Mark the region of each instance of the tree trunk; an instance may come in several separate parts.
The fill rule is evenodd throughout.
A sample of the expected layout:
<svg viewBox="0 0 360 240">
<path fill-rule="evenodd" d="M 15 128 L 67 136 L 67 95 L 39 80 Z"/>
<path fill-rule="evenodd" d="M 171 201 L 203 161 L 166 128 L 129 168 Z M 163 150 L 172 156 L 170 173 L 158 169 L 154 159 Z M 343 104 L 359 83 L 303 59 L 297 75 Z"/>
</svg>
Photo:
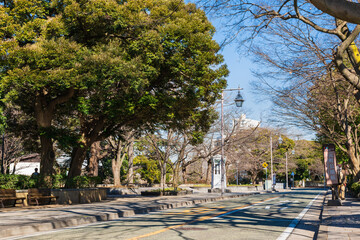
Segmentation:
<svg viewBox="0 0 360 240">
<path fill-rule="evenodd" d="M 97 121 L 92 123 L 86 122 L 88 123 L 83 123 L 83 132 L 81 135 L 82 142 L 79 142 L 80 146 L 73 149 L 72 154 L 71 162 L 68 176 L 68 180 L 81 175 L 82 165 L 85 159 L 86 155 L 86 153 L 92 144 L 97 141 L 100 141 L 101 139 L 99 135 L 99 132 L 103 129 L 104 125 L 104 121 L 105 120 L 101 119 Z M 90 134 L 86 134 L 86 132 L 90 132 Z M 91 131 L 89 129 L 90 127 Z"/>
<path fill-rule="evenodd" d="M 91 176 L 98 176 L 98 168 L 99 158 L 99 154 L 101 150 L 101 143 L 99 140 L 91 145 L 90 151 L 91 155 L 89 159 L 88 166 L 88 175 Z"/>
<path fill-rule="evenodd" d="M 359 181 L 360 179 L 359 159 L 356 157 L 355 150 L 356 152 L 354 145 L 353 144 L 349 145 L 348 146 L 348 155 L 350 159 L 350 163 L 351 163 L 354 175 L 354 181 Z M 352 141 L 351 142 L 352 144 Z"/>
<path fill-rule="evenodd" d="M 54 172 L 53 165 L 54 167 L 55 159 L 55 155 L 53 147 L 53 142 L 51 138 L 46 136 L 47 135 L 42 135 L 40 136 L 41 150 L 40 154 L 41 158 L 40 169 L 40 174 L 41 174 L 46 177 L 51 176 Z"/>
<path fill-rule="evenodd" d="M 68 176 L 68 180 L 69 180 L 77 176 L 80 176 L 81 174 L 82 169 L 82 165 L 84 161 L 88 147 L 86 146 L 81 146 L 83 147 L 78 147 L 73 149 L 72 154 L 71 162 L 69 171 Z"/>
<path fill-rule="evenodd" d="M 182 176 L 184 184 L 187 184 L 187 177 L 186 179 L 187 171 L 187 167 L 182 167 Z"/>
<path fill-rule="evenodd" d="M 165 161 L 161 164 L 160 171 L 161 169 L 160 184 L 160 188 L 165 189 L 166 181 L 166 161 Z"/>
<path fill-rule="evenodd" d="M 64 92 L 64 94 L 58 96 L 57 98 L 53 99 L 49 102 L 46 98 L 46 93 L 42 92 L 38 92 L 35 99 L 34 104 L 34 111 L 39 133 L 41 132 L 40 137 L 41 150 L 40 153 L 41 157 L 40 170 L 40 175 L 44 178 L 46 185 L 51 184 L 50 180 L 50 176 L 54 173 L 53 169 L 55 161 L 55 155 L 52 138 L 50 136 L 52 121 L 54 117 L 55 110 L 57 105 L 63 103 L 67 101 L 74 95 L 74 91 L 73 86 Z"/>
<path fill-rule="evenodd" d="M 134 183 L 134 174 L 133 169 L 134 151 L 134 138 L 132 138 L 128 148 L 128 168 L 127 183 L 131 185 Z"/>
<path fill-rule="evenodd" d="M 51 184 L 50 177 L 54 172 L 55 154 L 53 146 L 53 141 L 49 134 L 51 128 L 51 124 L 53 116 L 52 111 L 47 112 L 42 109 L 37 111 L 36 112 L 37 122 L 39 130 L 43 134 L 40 134 L 40 154 L 41 158 L 40 167 L 40 174 L 44 178 L 46 186 L 47 185 Z"/>
<path fill-rule="evenodd" d="M 114 159 L 112 161 L 112 169 L 114 181 L 114 186 L 118 187 L 121 186 L 121 178 L 120 174 L 121 166 L 117 161 L 118 160 Z"/>
<path fill-rule="evenodd" d="M 211 159 L 207 161 L 207 168 L 206 175 L 206 179 L 205 183 L 207 184 L 211 184 L 212 172 L 212 163 Z"/>
<path fill-rule="evenodd" d="M 173 170 L 174 171 L 173 174 L 173 185 L 174 189 L 177 189 L 179 183 L 180 169 L 179 161 L 175 166 Z"/>
<path fill-rule="evenodd" d="M 123 151 L 122 141 L 118 141 L 117 145 L 116 154 L 116 158 L 112 160 L 112 168 L 114 180 L 114 185 L 117 186 L 121 186 L 121 177 L 120 172 L 123 161 L 126 155 Z"/>
</svg>

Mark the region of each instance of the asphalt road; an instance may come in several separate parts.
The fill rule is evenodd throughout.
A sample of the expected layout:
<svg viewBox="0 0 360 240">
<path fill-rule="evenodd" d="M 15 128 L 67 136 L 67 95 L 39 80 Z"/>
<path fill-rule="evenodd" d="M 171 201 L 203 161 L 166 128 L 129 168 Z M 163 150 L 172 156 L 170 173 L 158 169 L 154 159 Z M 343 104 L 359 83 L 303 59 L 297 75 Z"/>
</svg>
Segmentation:
<svg viewBox="0 0 360 240">
<path fill-rule="evenodd" d="M 261 239 L 265 240 L 278 239 L 286 239 L 293 227 L 310 206 L 312 202 L 317 196 L 321 196 L 321 190 L 295 190 L 288 192 L 256 195 L 209 203 L 200 204 L 195 206 L 174 209 L 111 221 L 54 231 L 21 238 L 22 239 L 127 239 L 135 240 L 136 239 L 184 239 L 188 240 L 195 239 L 203 240 L 220 239 Z"/>
</svg>

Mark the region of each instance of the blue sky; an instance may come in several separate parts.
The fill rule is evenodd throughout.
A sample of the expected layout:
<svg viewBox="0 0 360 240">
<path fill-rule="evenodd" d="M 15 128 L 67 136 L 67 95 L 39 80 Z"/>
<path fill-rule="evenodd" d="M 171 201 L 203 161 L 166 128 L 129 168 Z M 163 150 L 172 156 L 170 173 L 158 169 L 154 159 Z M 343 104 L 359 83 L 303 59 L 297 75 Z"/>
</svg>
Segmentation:
<svg viewBox="0 0 360 240">
<path fill-rule="evenodd" d="M 266 117 L 267 113 L 271 106 L 271 102 L 266 102 L 256 94 L 250 85 L 250 82 L 255 80 L 255 79 L 251 72 L 251 69 L 255 69 L 258 67 L 250 61 L 246 56 L 242 56 L 238 53 L 236 43 L 225 46 L 221 53 L 224 57 L 230 73 L 227 78 L 228 82 L 228 88 L 236 88 L 239 86 L 244 89 L 241 92 L 245 100 L 243 107 L 243 111 L 247 116 L 247 117 L 255 120 L 259 120 L 266 121 Z M 221 38 L 221 36 L 216 36 L 216 39 Z M 232 94 L 235 95 L 236 93 Z"/>
<path fill-rule="evenodd" d="M 271 101 L 266 101 L 264 96 L 261 96 L 255 92 L 250 83 L 257 80 L 250 71 L 262 67 L 254 63 L 253 63 L 247 54 L 241 54 L 238 50 L 238 46 L 235 40 L 234 42 L 224 47 L 221 52 L 224 58 L 230 72 L 229 76 L 227 78 L 228 84 L 227 88 L 236 88 L 239 86 L 244 89 L 240 92 L 245 100 L 243 107 L 241 112 L 245 113 L 247 118 L 261 121 L 263 127 L 276 127 L 268 121 L 271 115 Z M 304 134 L 304 136 L 300 137 L 308 140 L 313 140 L 315 137 L 314 133 L 304 132 L 304 130 L 291 128 L 287 129 L 288 134 L 293 134 L 295 135 Z M 218 22 L 210 18 L 217 31 L 215 35 L 215 40 L 219 43 L 223 41 L 224 37 L 221 32 L 221 26 L 219 26 Z M 236 95 L 236 92 L 231 92 L 231 96 L 229 92 L 226 92 L 227 96 L 226 97 L 230 100 L 234 99 Z M 286 125 L 282 127 L 286 129 Z"/>
</svg>

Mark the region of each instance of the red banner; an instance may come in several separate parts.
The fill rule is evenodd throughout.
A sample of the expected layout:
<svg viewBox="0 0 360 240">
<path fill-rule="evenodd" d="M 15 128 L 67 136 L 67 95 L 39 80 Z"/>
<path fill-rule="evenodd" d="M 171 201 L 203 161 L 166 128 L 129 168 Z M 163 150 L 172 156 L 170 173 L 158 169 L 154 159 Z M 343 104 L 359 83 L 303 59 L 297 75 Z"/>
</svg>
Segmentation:
<svg viewBox="0 0 360 240">
<path fill-rule="evenodd" d="M 326 185 L 330 186 L 339 184 L 338 179 L 337 172 L 336 159 L 335 150 L 335 146 L 332 144 L 326 144 L 328 145 L 324 145 L 324 163 L 325 169 Z"/>
</svg>

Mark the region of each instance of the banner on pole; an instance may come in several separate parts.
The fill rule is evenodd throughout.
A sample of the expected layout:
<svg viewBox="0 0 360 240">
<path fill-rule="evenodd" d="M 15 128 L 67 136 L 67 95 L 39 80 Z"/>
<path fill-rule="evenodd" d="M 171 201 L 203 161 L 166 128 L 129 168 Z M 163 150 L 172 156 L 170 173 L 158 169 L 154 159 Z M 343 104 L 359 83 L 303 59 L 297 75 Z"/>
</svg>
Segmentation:
<svg viewBox="0 0 360 240">
<path fill-rule="evenodd" d="M 323 146 L 324 156 L 324 165 L 325 169 L 326 185 L 329 186 L 335 185 L 339 184 L 337 174 L 336 156 L 335 153 L 335 146 L 332 144 L 327 144 Z"/>
</svg>

